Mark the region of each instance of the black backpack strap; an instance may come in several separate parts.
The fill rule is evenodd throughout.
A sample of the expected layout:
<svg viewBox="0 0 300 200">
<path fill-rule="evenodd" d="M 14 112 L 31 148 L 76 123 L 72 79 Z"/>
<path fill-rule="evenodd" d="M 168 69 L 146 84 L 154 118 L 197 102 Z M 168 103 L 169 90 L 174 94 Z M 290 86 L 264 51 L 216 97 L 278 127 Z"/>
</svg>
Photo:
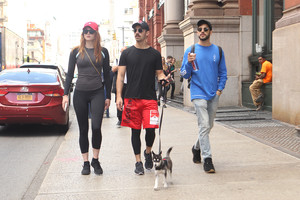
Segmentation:
<svg viewBox="0 0 300 200">
<path fill-rule="evenodd" d="M 219 46 L 218 45 L 220 59 L 219 60 L 219 65 L 220 65 L 222 58 L 223 54 L 222 56 L 222 48 Z"/>
</svg>

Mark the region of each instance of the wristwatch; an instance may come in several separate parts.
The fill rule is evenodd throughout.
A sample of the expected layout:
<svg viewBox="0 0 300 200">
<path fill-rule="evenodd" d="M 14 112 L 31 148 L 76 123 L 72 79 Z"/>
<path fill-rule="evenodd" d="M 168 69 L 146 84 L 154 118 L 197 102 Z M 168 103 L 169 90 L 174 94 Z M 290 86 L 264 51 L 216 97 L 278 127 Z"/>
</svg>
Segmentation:
<svg viewBox="0 0 300 200">
<path fill-rule="evenodd" d="M 218 89 L 217 92 L 218 90 L 221 94 L 222 92 L 222 90 Z"/>
</svg>

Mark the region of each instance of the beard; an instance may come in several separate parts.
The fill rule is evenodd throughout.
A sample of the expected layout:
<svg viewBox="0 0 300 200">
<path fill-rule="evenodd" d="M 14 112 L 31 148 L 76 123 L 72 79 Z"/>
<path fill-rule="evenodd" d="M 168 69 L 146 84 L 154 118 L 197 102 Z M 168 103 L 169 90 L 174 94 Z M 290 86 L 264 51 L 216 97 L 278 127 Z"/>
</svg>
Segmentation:
<svg viewBox="0 0 300 200">
<path fill-rule="evenodd" d="M 199 38 L 201 41 L 205 41 L 210 38 L 210 37 L 209 33 L 206 37 L 202 38 L 201 37 L 200 35 Z"/>
</svg>

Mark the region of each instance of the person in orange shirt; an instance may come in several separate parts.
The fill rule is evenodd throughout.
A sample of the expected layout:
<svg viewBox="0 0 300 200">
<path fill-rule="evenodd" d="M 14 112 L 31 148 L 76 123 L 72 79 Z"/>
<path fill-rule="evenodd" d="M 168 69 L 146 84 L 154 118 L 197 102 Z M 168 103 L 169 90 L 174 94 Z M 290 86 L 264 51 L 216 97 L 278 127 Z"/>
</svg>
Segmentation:
<svg viewBox="0 0 300 200">
<path fill-rule="evenodd" d="M 261 91 L 261 88 L 263 84 L 270 82 L 272 82 L 272 63 L 266 60 L 265 56 L 263 55 L 261 55 L 258 59 L 259 63 L 262 65 L 260 74 L 257 74 L 254 81 L 253 82 L 250 86 L 249 88 L 252 98 L 254 104 L 257 108 L 256 110 L 258 111 L 262 109 L 264 102 L 264 97 Z"/>
</svg>

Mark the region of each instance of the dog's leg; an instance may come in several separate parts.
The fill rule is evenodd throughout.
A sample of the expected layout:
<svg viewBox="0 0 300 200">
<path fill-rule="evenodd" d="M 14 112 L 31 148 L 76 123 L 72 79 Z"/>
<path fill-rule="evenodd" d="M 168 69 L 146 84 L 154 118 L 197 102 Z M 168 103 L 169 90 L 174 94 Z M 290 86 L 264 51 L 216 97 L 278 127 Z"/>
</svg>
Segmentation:
<svg viewBox="0 0 300 200">
<path fill-rule="evenodd" d="M 169 171 L 169 178 L 170 176 L 169 180 L 170 178 L 170 183 L 173 184 L 172 177 L 172 166 Z"/>
<path fill-rule="evenodd" d="M 164 177 L 164 183 L 163 181 L 164 187 L 165 188 L 169 187 L 168 186 L 167 181 L 167 171 L 166 169 L 163 177 Z"/>
<path fill-rule="evenodd" d="M 155 172 L 155 181 L 154 190 L 158 190 L 158 174 L 159 173 Z"/>
</svg>

